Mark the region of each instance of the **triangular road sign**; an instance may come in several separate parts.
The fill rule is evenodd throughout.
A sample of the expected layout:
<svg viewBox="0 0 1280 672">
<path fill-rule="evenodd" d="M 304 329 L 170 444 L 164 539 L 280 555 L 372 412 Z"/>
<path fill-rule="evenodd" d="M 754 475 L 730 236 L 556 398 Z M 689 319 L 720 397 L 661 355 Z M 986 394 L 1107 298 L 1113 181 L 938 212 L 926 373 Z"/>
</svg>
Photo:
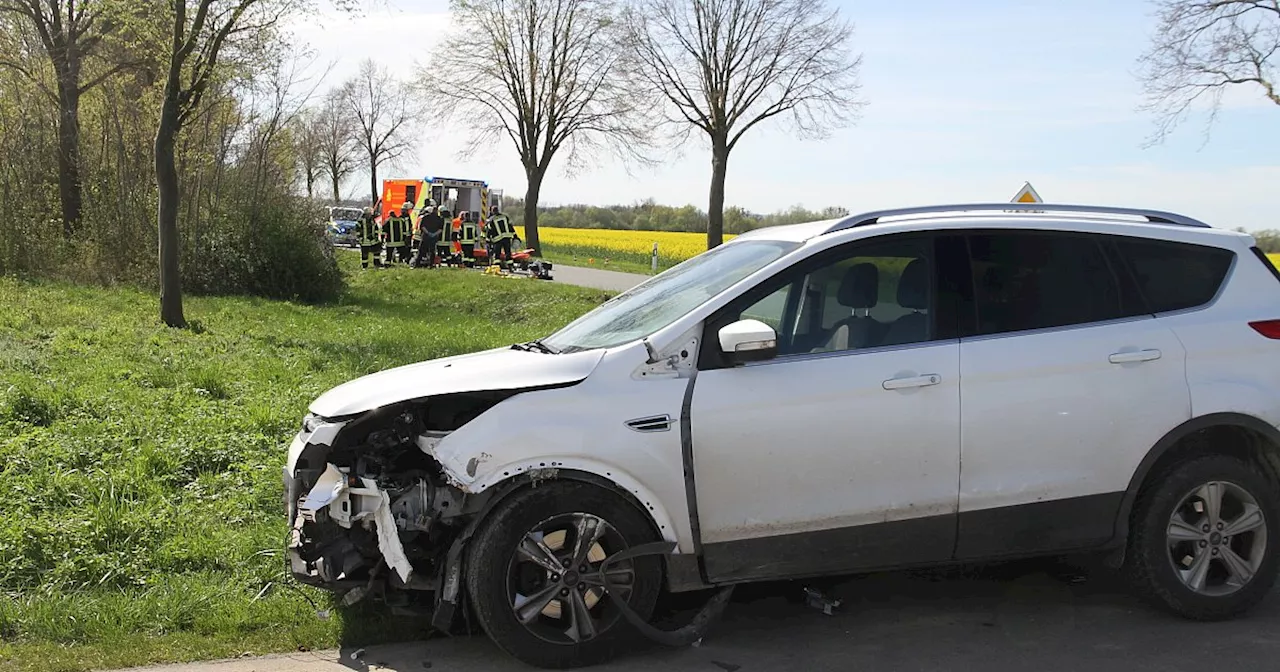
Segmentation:
<svg viewBox="0 0 1280 672">
<path fill-rule="evenodd" d="M 1011 202 L 1016 203 L 1042 203 L 1044 202 L 1029 182 L 1026 182 L 1019 192 L 1015 195 Z"/>
</svg>

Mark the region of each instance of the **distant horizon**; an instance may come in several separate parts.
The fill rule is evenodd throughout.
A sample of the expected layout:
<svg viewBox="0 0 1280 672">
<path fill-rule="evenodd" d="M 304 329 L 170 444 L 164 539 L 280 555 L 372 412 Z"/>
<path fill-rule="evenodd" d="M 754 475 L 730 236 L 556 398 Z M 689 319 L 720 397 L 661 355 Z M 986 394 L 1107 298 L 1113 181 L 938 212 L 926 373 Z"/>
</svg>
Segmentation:
<svg viewBox="0 0 1280 672">
<path fill-rule="evenodd" d="M 1137 110 L 1142 94 L 1134 71 L 1154 29 L 1153 5 L 1143 0 L 1083 0 L 1076 2 L 992 0 L 974 5 L 922 0 L 907 10 L 869 0 L 834 0 L 831 4 L 855 24 L 854 45 L 863 55 L 862 96 L 868 103 L 858 123 L 821 141 L 798 142 L 781 127 L 766 124 L 749 132 L 730 158 L 725 202 L 758 213 L 780 212 L 797 203 L 812 211 L 835 205 L 859 211 L 927 204 L 1008 201 L 1029 180 L 1047 202 L 1147 208 L 1183 213 L 1221 228 L 1280 229 L 1280 108 L 1246 85 L 1230 89 L 1211 128 L 1202 108 L 1160 145 L 1143 147 L 1154 129 L 1153 118 Z M 364 58 L 371 57 L 404 80 L 417 75 L 452 24 L 446 0 L 389 0 L 355 18 L 324 12 L 292 24 L 294 36 L 317 52 L 316 74 L 333 64 L 319 92 L 350 77 Z M 608 159 L 575 176 L 565 176 L 558 158 L 543 184 L 541 206 L 626 204 L 651 198 L 658 204 L 706 208 L 711 165 L 706 143 L 695 137 L 681 152 L 671 152 L 656 168 L 630 170 Z M 499 143 L 481 155 L 458 159 L 459 130 L 434 125 L 422 130 L 418 149 L 397 166 L 379 168 L 380 175 L 409 177 L 442 174 L 483 179 L 509 196 L 523 197 L 526 179 L 512 147 Z M 342 193 L 362 198 L 368 171 L 352 176 Z M 385 40 L 388 34 L 412 35 L 412 40 Z"/>
</svg>

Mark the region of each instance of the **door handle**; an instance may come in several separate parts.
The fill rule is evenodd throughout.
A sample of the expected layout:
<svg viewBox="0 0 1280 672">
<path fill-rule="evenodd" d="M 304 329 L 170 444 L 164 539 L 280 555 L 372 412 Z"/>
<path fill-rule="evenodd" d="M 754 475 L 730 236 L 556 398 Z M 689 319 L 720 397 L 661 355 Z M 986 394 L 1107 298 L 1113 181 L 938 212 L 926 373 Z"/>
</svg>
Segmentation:
<svg viewBox="0 0 1280 672">
<path fill-rule="evenodd" d="M 939 384 L 942 380 L 939 374 L 927 374 L 925 375 L 891 379 L 883 381 L 882 386 L 884 390 L 895 390 L 930 386 Z"/>
<path fill-rule="evenodd" d="M 1144 362 L 1159 359 L 1162 355 L 1161 351 L 1157 349 L 1148 349 L 1144 350 L 1113 353 L 1108 358 L 1110 363 L 1117 364 Z"/>
</svg>

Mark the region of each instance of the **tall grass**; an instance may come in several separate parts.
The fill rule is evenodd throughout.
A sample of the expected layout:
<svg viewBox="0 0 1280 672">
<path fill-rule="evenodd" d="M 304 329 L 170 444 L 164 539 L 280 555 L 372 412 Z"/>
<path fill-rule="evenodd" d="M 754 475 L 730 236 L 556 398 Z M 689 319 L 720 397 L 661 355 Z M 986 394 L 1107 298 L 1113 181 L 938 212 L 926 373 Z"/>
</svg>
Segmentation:
<svg viewBox="0 0 1280 672">
<path fill-rule="evenodd" d="M 349 378 L 402 364 L 492 347 L 547 334 L 607 297 L 601 292 L 526 280 L 495 278 L 465 271 L 359 270 L 344 252 L 341 259 L 351 287 L 340 301 L 327 305 L 306 305 L 261 299 L 197 297 L 189 300 L 188 314 L 201 328 L 171 331 L 158 323 L 155 295 L 129 289 L 107 290 L 47 282 L 0 279 L 0 590 L 0 670 L 70 670 L 371 641 L 416 632 L 422 623 L 389 620 L 376 610 L 319 619 L 316 610 L 331 608 L 326 596 L 286 580 L 282 549 L 287 528 L 281 510 L 281 467 L 285 448 L 312 398 Z"/>
</svg>

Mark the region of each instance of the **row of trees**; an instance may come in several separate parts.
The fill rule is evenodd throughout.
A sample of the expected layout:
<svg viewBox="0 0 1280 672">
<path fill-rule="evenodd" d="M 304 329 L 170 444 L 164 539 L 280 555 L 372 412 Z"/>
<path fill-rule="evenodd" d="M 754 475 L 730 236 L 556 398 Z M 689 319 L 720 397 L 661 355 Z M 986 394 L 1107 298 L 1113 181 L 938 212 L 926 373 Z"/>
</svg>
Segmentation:
<svg viewBox="0 0 1280 672">
<path fill-rule="evenodd" d="M 594 206 L 585 205 L 543 206 L 538 207 L 540 225 L 549 227 L 636 230 L 702 233 L 706 231 L 709 217 L 706 211 L 691 205 L 677 207 L 659 204 L 651 200 L 632 205 Z M 797 205 L 783 211 L 766 214 L 753 213 L 736 206 L 726 207 L 723 212 L 724 234 L 737 234 L 758 228 L 807 222 L 848 216 L 849 210 L 836 206 L 814 211 Z M 505 198 L 504 204 L 514 224 L 523 226 L 524 200 L 516 198 Z"/>
<path fill-rule="evenodd" d="M 312 213 L 297 207 L 292 187 L 296 177 L 295 121 L 315 85 L 299 75 L 300 62 L 288 54 L 305 51 L 287 42 L 279 27 L 286 17 L 302 8 L 306 0 L 168 0 L 140 3 L 123 0 L 0 0 L 0 224 L 0 272 L 54 273 L 103 282 L 140 282 L 160 287 L 162 320 L 175 327 L 186 324 L 182 309 L 183 278 L 196 291 L 253 293 L 310 298 L 332 295 L 342 280 Z"/>
<path fill-rule="evenodd" d="M 724 190 L 730 154 L 749 130 L 772 119 L 785 120 L 800 136 L 820 137 L 852 120 L 861 106 L 857 76 L 861 58 L 851 52 L 852 26 L 822 0 L 454 0 L 451 5 L 458 29 L 433 55 L 429 78 L 422 82 L 434 118 L 471 129 L 472 150 L 507 140 L 515 147 L 527 178 L 523 217 L 528 244 L 537 248 L 540 188 L 553 162 L 559 160 L 570 174 L 605 153 L 638 164 L 652 163 L 663 149 L 683 146 L 690 135 L 700 137 L 710 147 L 712 171 L 705 228 L 708 248 L 721 244 L 724 230 Z"/>
</svg>

